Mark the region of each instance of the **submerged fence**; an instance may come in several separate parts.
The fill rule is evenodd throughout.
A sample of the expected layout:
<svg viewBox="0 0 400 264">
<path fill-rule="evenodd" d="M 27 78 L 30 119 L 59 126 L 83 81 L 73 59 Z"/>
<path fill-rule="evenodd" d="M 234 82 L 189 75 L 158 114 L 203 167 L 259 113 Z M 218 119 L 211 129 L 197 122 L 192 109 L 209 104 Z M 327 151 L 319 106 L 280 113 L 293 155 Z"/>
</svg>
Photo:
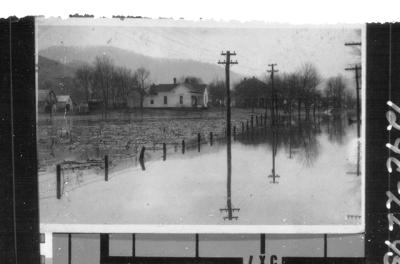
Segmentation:
<svg viewBox="0 0 400 264">
<path fill-rule="evenodd" d="M 144 160 L 154 160 L 161 159 L 166 161 L 169 155 L 174 155 L 179 153 L 184 154 L 188 151 L 194 151 L 201 152 L 203 147 L 207 145 L 211 147 L 218 143 L 226 141 L 227 132 L 226 128 L 222 131 L 210 131 L 207 133 L 197 133 L 197 137 L 182 140 L 177 142 L 155 142 L 150 145 L 142 145 L 140 150 L 130 154 L 115 154 L 111 155 L 105 154 L 102 159 L 93 159 L 80 162 L 76 161 L 64 161 L 56 165 L 55 177 L 47 174 L 46 177 L 39 177 L 41 188 L 40 192 L 41 198 L 48 198 L 56 196 L 59 199 L 68 192 L 88 184 L 102 181 L 106 182 L 117 175 L 120 171 L 140 165 L 143 171 L 145 169 Z M 231 128 L 231 135 L 234 142 L 240 136 L 253 135 L 259 132 L 261 128 L 266 129 L 268 121 L 266 114 L 260 114 L 252 113 L 249 119 L 239 122 L 235 122 Z"/>
</svg>

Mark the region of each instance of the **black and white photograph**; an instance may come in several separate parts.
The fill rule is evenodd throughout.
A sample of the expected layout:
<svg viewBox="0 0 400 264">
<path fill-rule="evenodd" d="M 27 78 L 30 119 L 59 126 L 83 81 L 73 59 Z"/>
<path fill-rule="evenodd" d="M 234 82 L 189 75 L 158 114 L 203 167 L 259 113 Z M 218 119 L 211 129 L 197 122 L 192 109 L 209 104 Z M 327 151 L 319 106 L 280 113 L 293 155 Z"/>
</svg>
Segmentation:
<svg viewBox="0 0 400 264">
<path fill-rule="evenodd" d="M 364 102 L 362 66 L 362 25 L 300 25 L 205 21 L 151 20 L 130 18 L 112 19 L 62 19 L 37 17 L 36 21 L 37 79 L 37 141 L 40 223 L 50 233 L 52 225 L 73 226 L 83 225 L 81 232 L 91 231 L 91 226 L 116 225 L 127 232 L 138 226 L 148 231 L 184 229 L 189 232 L 219 232 L 318 233 L 354 233 L 364 231 Z"/>
</svg>

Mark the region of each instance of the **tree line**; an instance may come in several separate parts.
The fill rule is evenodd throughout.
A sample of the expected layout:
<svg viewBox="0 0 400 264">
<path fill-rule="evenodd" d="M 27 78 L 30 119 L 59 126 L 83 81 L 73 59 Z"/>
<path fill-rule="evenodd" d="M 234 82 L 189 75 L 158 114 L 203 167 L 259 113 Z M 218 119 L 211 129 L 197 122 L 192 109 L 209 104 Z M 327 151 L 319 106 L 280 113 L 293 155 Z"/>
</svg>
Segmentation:
<svg viewBox="0 0 400 264">
<path fill-rule="evenodd" d="M 310 63 L 306 63 L 291 73 L 275 74 L 273 84 L 270 75 L 263 81 L 255 77 L 243 79 L 233 87 L 233 94 L 235 106 L 247 108 L 262 108 L 269 109 L 271 113 L 286 113 L 293 115 L 297 113 L 299 119 L 303 112 L 307 119 L 313 114 L 315 116 L 316 112 L 329 110 L 332 113 L 337 113 L 344 109 L 353 108 L 356 103 L 353 95 L 347 88 L 343 76 L 339 75 L 328 78 L 325 83 L 324 87 L 320 88 L 323 83 L 323 80 L 316 67 Z M 223 106 L 225 102 L 225 82 L 220 80 L 215 80 L 209 86 L 210 96 L 212 99 L 211 103 L 216 106 Z"/>
<path fill-rule="evenodd" d="M 85 96 L 85 100 L 88 104 L 92 100 L 97 100 L 102 102 L 103 113 L 106 117 L 109 109 L 126 108 L 128 105 L 128 99 L 134 93 L 139 97 L 140 107 L 143 108 L 143 103 L 146 92 L 149 86 L 148 83 L 150 71 L 143 67 L 141 67 L 133 71 L 125 67 L 117 66 L 114 63 L 112 59 L 106 56 L 97 56 L 94 61 L 93 65 L 87 64 L 80 66 L 75 73 L 75 78 L 76 82 L 84 92 Z"/>
<path fill-rule="evenodd" d="M 287 113 L 291 115 L 297 114 L 298 118 L 303 114 L 307 118 L 322 110 L 334 112 L 339 112 L 344 109 L 352 108 L 355 104 L 355 100 L 346 87 L 344 79 L 341 75 L 328 78 L 323 88 L 319 88 L 323 80 L 316 67 L 310 63 L 306 63 L 293 72 L 274 75 L 274 82 L 269 76 L 263 81 L 255 77 L 243 79 L 233 87 L 232 94 L 235 106 L 249 108 L 262 108 L 269 109 L 271 113 Z M 77 69 L 74 80 L 83 92 L 86 103 L 94 99 L 101 102 L 104 115 L 111 109 L 119 109 L 128 107 L 128 98 L 135 98 L 139 101 L 139 105 L 142 110 L 144 100 L 150 87 L 149 83 L 150 71 L 143 67 L 137 69 L 133 71 L 125 67 L 116 66 L 111 58 L 103 55 L 96 57 L 92 65 L 86 64 Z M 210 106 L 225 106 L 226 87 L 224 80 L 214 80 L 209 84 Z M 200 78 L 190 76 L 181 78 L 180 82 L 203 83 Z"/>
</svg>

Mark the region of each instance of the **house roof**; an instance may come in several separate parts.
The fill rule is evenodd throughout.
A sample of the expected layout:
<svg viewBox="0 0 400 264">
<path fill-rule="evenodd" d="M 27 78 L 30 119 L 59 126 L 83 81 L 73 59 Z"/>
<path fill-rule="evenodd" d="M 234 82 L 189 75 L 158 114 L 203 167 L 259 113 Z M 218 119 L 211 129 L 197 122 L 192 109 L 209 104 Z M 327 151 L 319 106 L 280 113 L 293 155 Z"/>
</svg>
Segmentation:
<svg viewBox="0 0 400 264">
<path fill-rule="evenodd" d="M 161 92 L 169 92 L 181 85 L 185 86 L 186 87 L 193 93 L 204 93 L 206 86 L 205 84 L 200 84 L 182 83 L 179 83 L 175 84 L 160 84 L 151 86 L 150 89 L 149 93 L 153 95 L 154 95 Z"/>
<path fill-rule="evenodd" d="M 68 95 L 57 95 L 59 96 L 55 96 L 57 97 L 57 101 L 60 102 L 68 102 L 69 99 L 70 101 L 70 96 Z"/>
<path fill-rule="evenodd" d="M 179 85 L 180 84 L 157 84 L 159 85 L 155 85 L 151 86 L 150 90 L 150 94 L 156 94 L 160 92 L 169 92 L 171 91 Z"/>
</svg>

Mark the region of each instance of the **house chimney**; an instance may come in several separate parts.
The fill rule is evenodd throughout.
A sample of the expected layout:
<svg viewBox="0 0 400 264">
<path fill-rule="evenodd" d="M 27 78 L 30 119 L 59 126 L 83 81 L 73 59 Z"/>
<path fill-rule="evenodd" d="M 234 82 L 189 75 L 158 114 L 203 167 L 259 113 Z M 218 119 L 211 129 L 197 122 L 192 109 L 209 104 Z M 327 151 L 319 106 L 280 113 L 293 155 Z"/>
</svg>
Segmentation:
<svg viewBox="0 0 400 264">
<path fill-rule="evenodd" d="M 173 84 L 176 84 L 176 77 L 174 77 L 173 80 Z"/>
</svg>

